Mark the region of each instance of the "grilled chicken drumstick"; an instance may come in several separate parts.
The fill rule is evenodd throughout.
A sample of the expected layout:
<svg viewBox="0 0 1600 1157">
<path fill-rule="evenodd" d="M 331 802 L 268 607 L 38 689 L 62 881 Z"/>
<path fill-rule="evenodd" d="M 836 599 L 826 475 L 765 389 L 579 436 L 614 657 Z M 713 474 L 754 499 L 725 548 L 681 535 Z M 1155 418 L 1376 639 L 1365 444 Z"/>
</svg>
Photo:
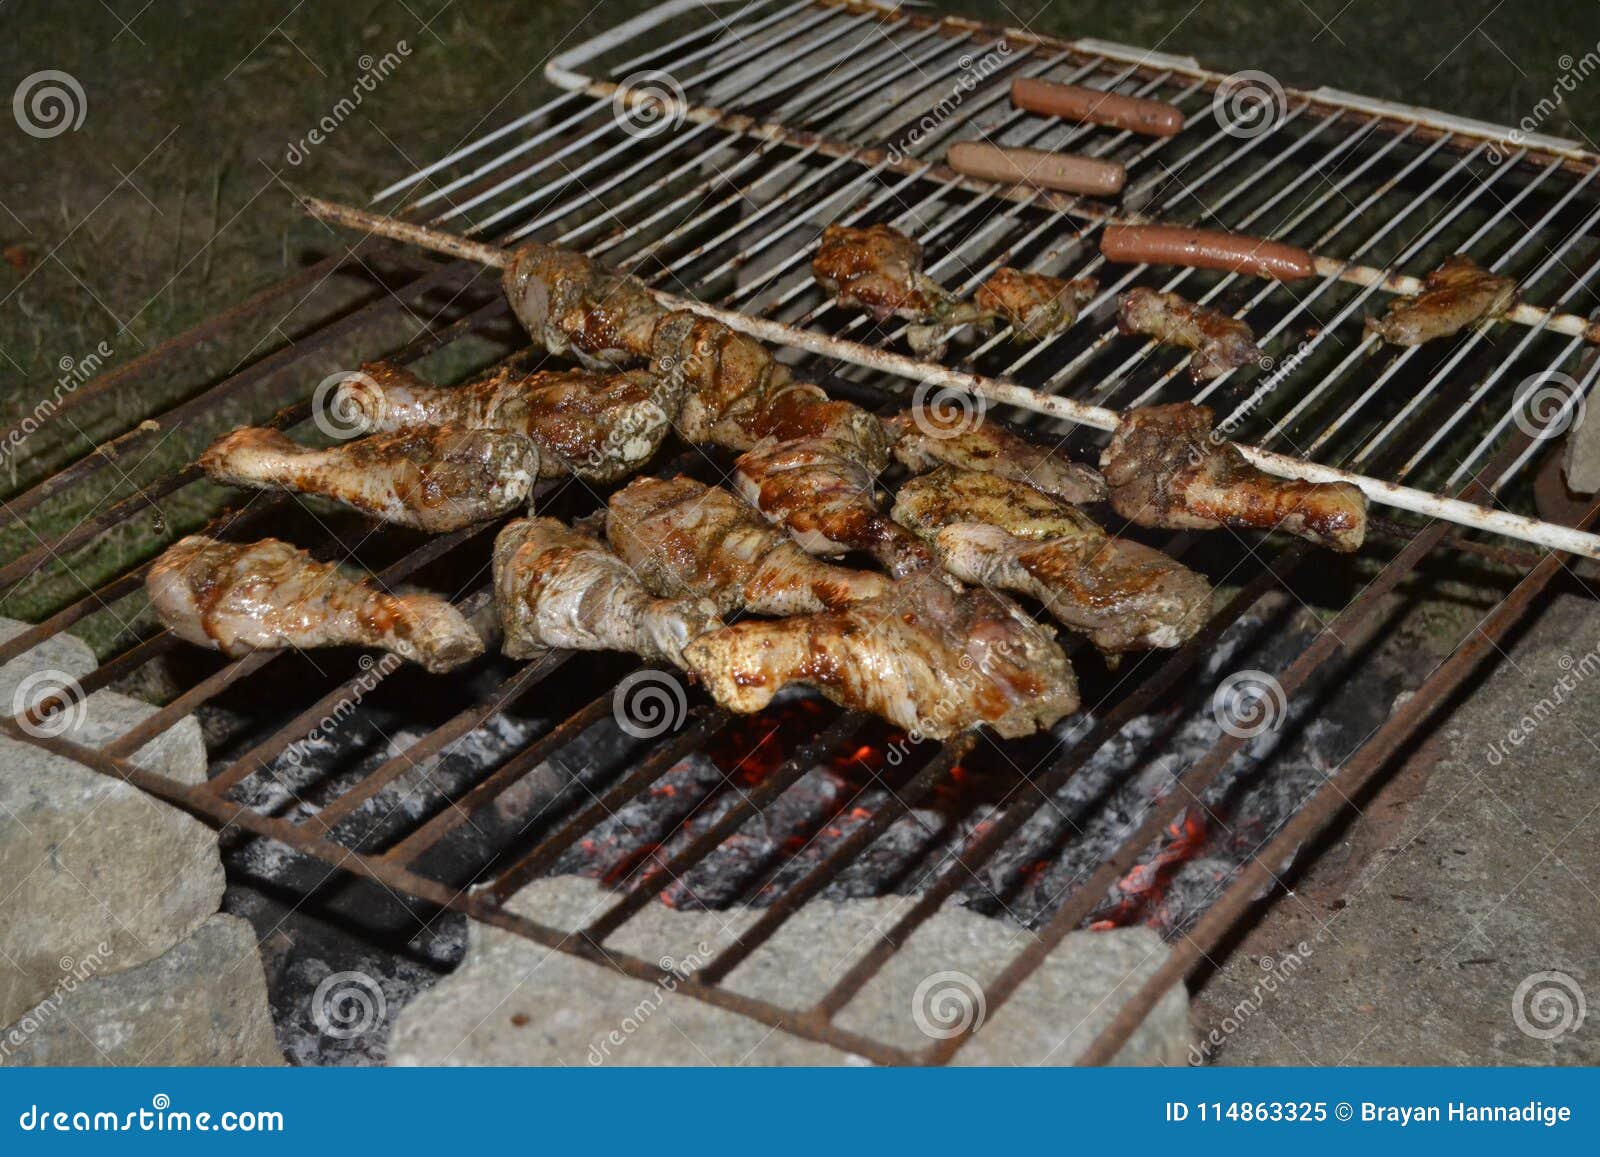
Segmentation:
<svg viewBox="0 0 1600 1157">
<path fill-rule="evenodd" d="M 238 658 L 252 651 L 357 644 L 385 649 L 435 672 L 447 671 L 483 653 L 482 639 L 450 603 L 427 594 L 393 595 L 344 575 L 334 564 L 319 562 L 287 543 L 270 539 L 244 546 L 191 535 L 172 545 L 156 560 L 146 578 L 146 589 L 159 620 L 183 640 Z"/>
<path fill-rule="evenodd" d="M 539 474 L 540 455 L 531 440 L 511 431 L 440 425 L 369 436 L 327 449 L 313 449 L 297 445 L 275 429 L 244 427 L 222 437 L 201 456 L 198 464 L 215 480 L 235 486 L 279 489 L 331 498 L 384 521 L 441 534 L 502 515 L 526 501 Z"/>
<path fill-rule="evenodd" d="M 1035 596 L 1063 625 L 1085 634 L 1100 651 L 1113 655 L 1134 649 L 1179 646 L 1199 630 L 1209 615 L 1211 588 L 1205 579 L 1161 552 L 1135 542 L 1110 537 L 1099 525 L 1070 505 L 1026 485 L 1000 476 L 943 468 L 910 480 L 900 489 L 892 512 L 895 519 L 930 541 L 946 569 L 964 581 Z"/>
<path fill-rule="evenodd" d="M 1178 295 L 1137 287 L 1125 293 L 1119 304 L 1118 327 L 1122 333 L 1149 337 L 1161 342 L 1194 350 L 1189 369 L 1191 377 L 1198 382 L 1211 380 L 1232 369 L 1260 361 L 1262 354 L 1249 328 L 1244 322 L 1210 308 L 1193 303 Z"/>
<path fill-rule="evenodd" d="M 1404 346 L 1417 346 L 1436 338 L 1451 336 L 1467 326 L 1503 313 L 1515 302 L 1516 280 L 1487 272 L 1466 255 L 1456 254 L 1426 276 L 1421 293 L 1410 297 L 1398 296 L 1391 301 L 1387 313 L 1381 318 L 1367 318 L 1366 330 L 1393 344 Z"/>
<path fill-rule="evenodd" d="M 390 431 L 449 422 L 476 429 L 495 428 L 527 435 L 544 451 L 540 477 L 550 478 L 571 474 L 588 481 L 606 485 L 634 472 L 652 457 L 669 432 L 682 395 L 682 386 L 644 371 L 601 375 L 580 371 L 526 373 L 505 368 L 458 387 L 435 388 L 405 369 L 386 363 L 373 363 L 341 383 L 332 403 L 336 412 L 360 422 L 366 429 Z"/>
<path fill-rule="evenodd" d="M 940 739 L 985 723 L 1005 737 L 1023 736 L 1048 727 L 1078 706 L 1077 685 L 1064 653 L 1050 636 L 1009 601 L 982 590 L 955 591 L 935 572 L 925 572 L 895 583 L 887 593 L 844 610 L 777 620 L 752 620 L 701 635 L 684 648 L 687 664 L 724 708 L 745 714 L 762 710 L 785 684 L 806 683 L 842 706 L 871 712 L 923 737 Z"/>
<path fill-rule="evenodd" d="M 518 247 L 504 271 L 502 284 L 513 311 L 528 332 L 554 354 L 571 353 L 588 364 L 620 364 L 650 355 L 652 335 L 663 311 L 639 279 L 615 274 L 581 254 L 553 245 L 535 242 Z"/>
<path fill-rule="evenodd" d="M 1101 468 L 1111 489 L 1111 504 L 1118 514 L 1139 525 L 1177 529 L 1235 527 L 1281 530 L 1337 551 L 1354 551 L 1360 547 L 1366 528 L 1366 497 L 1357 486 L 1345 483 L 1315 483 L 1272 476 L 1250 464 L 1235 446 L 1213 434 L 1212 410 L 1186 402 L 1133 409 L 1123 416 L 1101 458 Z"/>
<path fill-rule="evenodd" d="M 769 527 L 748 505 L 725 491 L 683 476 L 671 480 L 640 478 L 610 497 L 605 531 L 610 545 L 652 592 L 663 597 L 701 596 L 712 599 L 722 615 L 745 609 L 760 614 L 783 616 L 837 609 L 884 594 L 890 584 L 882 575 L 825 564 L 806 554 L 784 534 Z"/>
<path fill-rule="evenodd" d="M 722 626 L 714 604 L 704 598 L 664 599 L 651 596 L 627 564 L 597 539 L 548 517 L 513 521 L 498 534 L 492 551 L 495 597 L 504 634 L 503 650 L 513 658 L 531 658 L 553 648 L 630 651 L 652 661 L 664 660 L 683 666 L 683 646 L 696 635 Z"/>
<path fill-rule="evenodd" d="M 1104 480 L 1095 468 L 1068 460 L 1062 452 L 1041 446 L 1007 429 L 1003 423 L 988 417 L 974 426 L 964 421 L 955 428 L 945 428 L 936 405 L 897 414 L 884 423 L 894 441 L 892 452 L 895 459 L 913 473 L 923 473 L 942 465 L 992 474 L 1026 484 L 1073 504 L 1086 504 L 1104 500 L 1108 492 Z"/>
</svg>

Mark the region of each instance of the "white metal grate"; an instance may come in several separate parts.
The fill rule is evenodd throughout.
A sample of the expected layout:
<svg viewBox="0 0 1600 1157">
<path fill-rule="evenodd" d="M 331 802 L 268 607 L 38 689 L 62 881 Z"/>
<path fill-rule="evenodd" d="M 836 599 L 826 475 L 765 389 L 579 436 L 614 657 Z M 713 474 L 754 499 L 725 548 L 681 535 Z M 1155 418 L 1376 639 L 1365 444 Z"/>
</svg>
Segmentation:
<svg viewBox="0 0 1600 1157">
<path fill-rule="evenodd" d="M 1119 409 L 1158 401 L 1201 400 L 1270 466 L 1288 457 L 1362 474 L 1377 501 L 1600 557 L 1600 538 L 1520 517 L 1516 483 L 1549 437 L 1568 427 L 1600 374 L 1600 360 L 1583 359 L 1600 260 L 1595 158 L 1565 141 L 1507 136 L 1509 130 L 1327 91 L 1278 90 L 1264 79 L 1210 74 L 1191 61 L 1093 41 L 1067 42 L 871 4 L 818 0 L 707 4 L 673 0 L 560 57 L 547 72 L 568 91 L 381 192 L 374 201 L 449 231 L 506 244 L 532 237 L 574 246 L 661 289 L 744 315 L 763 336 L 854 377 L 888 371 L 1019 401 L 1009 382 L 1053 397 L 1021 420 L 1074 423 L 1086 455 Z M 1076 327 L 1044 343 L 1016 345 L 1006 333 L 957 335 L 940 366 L 907 355 L 903 325 L 880 326 L 831 302 L 809 278 L 809 251 L 827 222 L 895 224 L 923 242 L 932 276 L 965 293 L 1002 264 L 1100 280 L 1102 290 Z M 1108 219 L 1193 223 L 1292 241 L 1318 255 L 1318 277 L 1295 284 L 1204 272 L 1104 265 L 1097 235 Z M 1365 336 L 1361 321 L 1456 251 L 1517 279 L 1522 304 L 1507 317 L 1416 349 L 1395 349 Z M 1184 371 L 1188 356 L 1115 331 L 1115 298 L 1135 283 L 1176 290 L 1249 321 L 1270 361 L 1196 387 Z M 1118 204 L 998 187 L 959 176 L 940 163 L 950 142 L 981 137 L 1003 144 L 1070 150 L 1123 162 L 1130 178 Z M 1074 82 L 1174 102 L 1186 115 L 1182 133 L 1156 140 L 1015 111 L 1006 96 L 1017 74 Z M 1429 494 L 1452 495 L 1518 438 L 1510 465 L 1471 493 L 1495 510 L 1485 518 Z M 1263 115 L 1241 121 L 1238 102 L 1255 98 Z"/>
</svg>

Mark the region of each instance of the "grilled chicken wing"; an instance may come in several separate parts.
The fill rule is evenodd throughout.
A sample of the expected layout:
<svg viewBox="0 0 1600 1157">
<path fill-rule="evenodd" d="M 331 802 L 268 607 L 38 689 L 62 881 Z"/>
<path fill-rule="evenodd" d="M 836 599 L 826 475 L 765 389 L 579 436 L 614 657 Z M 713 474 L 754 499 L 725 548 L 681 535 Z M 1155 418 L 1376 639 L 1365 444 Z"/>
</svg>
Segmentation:
<svg viewBox="0 0 1600 1157">
<path fill-rule="evenodd" d="M 602 485 L 630 475 L 651 458 L 669 433 L 682 395 L 682 385 L 642 371 L 601 375 L 582 371 L 525 373 L 505 368 L 459 387 L 433 387 L 403 368 L 374 363 L 341 384 L 332 402 L 337 412 L 372 430 L 400 430 L 420 424 L 457 423 L 466 427 L 511 430 L 531 438 L 544 452 L 540 477 L 572 475 Z"/>
<path fill-rule="evenodd" d="M 181 639 L 237 658 L 252 651 L 357 644 L 385 649 L 435 672 L 447 671 L 483 653 L 483 642 L 466 620 L 449 602 L 427 594 L 393 595 L 346 576 L 334 564 L 319 562 L 287 543 L 270 539 L 244 546 L 192 535 L 170 546 L 155 562 L 146 578 L 146 589 L 158 619 Z"/>
<path fill-rule="evenodd" d="M 503 287 L 514 313 L 531 335 L 554 354 L 573 353 L 581 359 L 600 364 L 619 364 L 650 356 L 654 328 L 665 313 L 639 279 L 612 273 L 583 255 L 556 246 L 534 242 L 518 249 L 504 271 Z"/>
<path fill-rule="evenodd" d="M 1367 318 L 1367 331 L 1399 346 L 1417 346 L 1440 337 L 1448 337 L 1477 322 L 1497 316 L 1510 308 L 1515 301 L 1516 280 L 1485 271 L 1469 257 L 1457 253 L 1427 275 L 1422 291 L 1415 296 L 1398 296 L 1391 301 L 1387 312 L 1381 319 Z"/>
<path fill-rule="evenodd" d="M 1119 304 L 1118 327 L 1122 333 L 1147 336 L 1165 344 L 1177 345 L 1195 351 L 1189 367 L 1192 378 L 1197 381 L 1211 380 L 1232 369 L 1260 361 L 1262 355 L 1248 326 L 1243 322 L 1213 309 L 1195 304 L 1176 294 L 1136 287 L 1124 294 Z"/>
<path fill-rule="evenodd" d="M 1111 504 L 1118 514 L 1139 525 L 1180 529 L 1224 526 L 1282 530 L 1339 552 L 1359 549 L 1366 529 L 1366 497 L 1357 487 L 1343 483 L 1315 483 L 1272 476 L 1250 464 L 1236 447 L 1213 434 L 1213 412 L 1205 406 L 1179 403 L 1126 411 L 1101 457 L 1101 468 L 1111 489 Z"/>
<path fill-rule="evenodd" d="M 1067 658 L 1052 638 L 1008 600 L 981 590 L 955 591 L 934 571 L 901 580 L 882 596 L 840 611 L 776 620 L 742 622 L 698 637 L 684 649 L 688 665 L 721 706 L 740 713 L 758 712 L 788 683 L 808 684 L 841 705 L 874 713 L 920 736 L 941 739 L 986 722 L 1005 737 L 1023 736 L 1051 725 L 1079 704 L 1075 679 Z"/>
<path fill-rule="evenodd" d="M 1079 312 L 1098 293 L 1098 282 L 1092 278 L 1067 280 L 1002 266 L 979 287 L 974 296 L 974 303 L 979 309 L 1009 323 L 1019 340 L 1043 340 L 1069 328 L 1076 322 Z"/>
<path fill-rule="evenodd" d="M 826 226 L 812 264 L 813 277 L 843 305 L 854 305 L 869 311 L 880 321 L 896 315 L 914 321 L 928 320 L 945 300 L 944 291 L 924 275 L 922 247 L 915 240 L 883 223 L 861 228 L 831 224 Z"/>
<path fill-rule="evenodd" d="M 235 486 L 276 489 L 331 498 L 382 520 L 433 533 L 443 533 L 496 517 L 527 501 L 539 472 L 540 455 L 531 440 L 510 431 L 443 424 L 369 436 L 327 449 L 303 448 L 272 428 L 240 428 L 218 440 L 200 457 L 199 464 L 212 479 Z"/>
<path fill-rule="evenodd" d="M 770 528 L 748 505 L 727 492 L 684 477 L 668 480 L 641 478 L 611 497 L 606 520 L 607 541 L 653 593 L 667 597 L 699 596 L 713 599 L 720 614 L 743 610 L 780 617 L 836 609 L 884 594 L 890 583 L 882 575 L 830 565 L 812 558 L 781 532 Z"/>
<path fill-rule="evenodd" d="M 596 538 L 547 517 L 510 522 L 498 535 L 492 552 L 495 595 L 504 634 L 503 651 L 512 658 L 532 658 L 551 648 L 628 651 L 652 661 L 666 660 L 682 666 L 684 645 L 699 634 L 722 626 L 713 603 L 703 598 L 665 599 L 653 597 L 626 564 Z"/>
<path fill-rule="evenodd" d="M 937 405 L 895 415 L 885 423 L 893 441 L 893 458 L 913 473 L 923 473 L 942 465 L 997 475 L 1026 484 L 1071 503 L 1084 504 L 1105 500 L 1107 492 L 1103 477 L 1091 466 L 1069 461 L 1060 450 L 1041 446 L 1015 433 L 990 417 L 975 425 L 963 420 L 952 427 L 941 421 Z"/>
<path fill-rule="evenodd" d="M 1023 593 L 1037 598 L 1063 625 L 1086 634 L 1097 648 L 1109 654 L 1150 647 L 1176 647 L 1194 635 L 1209 616 L 1211 589 L 1205 579 L 1161 552 L 1135 542 L 1109 537 L 1100 526 L 1070 505 L 1019 482 L 993 475 L 943 468 L 908 481 L 899 492 L 892 512 L 895 519 L 931 542 L 945 568 L 963 581 Z"/>
</svg>

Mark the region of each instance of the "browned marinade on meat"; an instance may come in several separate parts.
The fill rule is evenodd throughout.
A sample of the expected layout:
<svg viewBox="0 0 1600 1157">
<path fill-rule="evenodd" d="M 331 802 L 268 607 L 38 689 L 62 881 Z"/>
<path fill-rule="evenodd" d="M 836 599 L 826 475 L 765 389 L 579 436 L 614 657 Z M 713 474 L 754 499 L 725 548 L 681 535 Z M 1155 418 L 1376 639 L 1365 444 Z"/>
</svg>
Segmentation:
<svg viewBox="0 0 1600 1157">
<path fill-rule="evenodd" d="M 1097 648 L 1111 655 L 1135 649 L 1177 647 L 1195 634 L 1210 615 L 1211 586 L 1203 577 L 1157 550 L 1130 540 L 1115 538 L 1077 508 L 1022 483 L 998 476 L 944 467 L 908 481 L 898 492 L 892 516 L 930 542 L 944 567 L 962 581 L 1034 596 L 1063 625 L 1087 635 Z"/>
<path fill-rule="evenodd" d="M 356 644 L 384 649 L 436 672 L 449 670 L 483 653 L 483 642 L 464 617 L 448 602 L 426 593 L 390 594 L 284 542 L 268 539 L 249 544 L 227 543 L 201 536 L 189 536 L 172 545 L 155 561 L 146 579 L 146 588 L 158 619 L 181 639 L 237 658 L 254 651 Z"/>
<path fill-rule="evenodd" d="M 1516 280 L 1486 271 L 1467 256 L 1458 254 L 1448 259 L 1425 278 L 1421 292 L 1414 296 L 1396 296 L 1382 318 L 1367 318 L 1366 330 L 1392 344 L 1403 346 L 1417 346 L 1438 338 L 1451 336 L 1470 325 L 1502 314 L 1515 303 Z"/>
<path fill-rule="evenodd" d="M 540 470 L 540 454 L 531 440 L 513 431 L 440 425 L 375 434 L 323 450 L 297 445 L 276 429 L 245 427 L 222 437 L 202 455 L 198 463 L 212 479 L 230 485 L 287 491 L 330 498 L 384 521 L 433 533 L 444 533 L 497 517 L 527 501 Z"/>
<path fill-rule="evenodd" d="M 1104 500 L 1107 492 L 1104 480 L 1093 467 L 1069 460 L 1062 449 L 1041 445 L 1008 429 L 1003 423 L 986 415 L 976 424 L 959 415 L 954 421 L 945 420 L 936 407 L 922 406 L 896 415 L 884 422 L 894 440 L 892 451 L 895 460 L 913 473 L 922 473 L 943 465 L 997 475 L 1027 484 L 1071 503 L 1086 504 Z"/>
<path fill-rule="evenodd" d="M 1176 294 L 1136 287 L 1124 294 L 1119 304 L 1118 329 L 1125 334 L 1146 336 L 1164 344 L 1174 345 L 1194 351 L 1188 368 L 1195 381 L 1211 380 L 1233 369 L 1261 361 L 1262 354 L 1248 326 L 1242 321 L 1210 308 L 1196 304 Z"/>
<path fill-rule="evenodd" d="M 1002 266 L 975 291 L 974 302 L 978 309 L 1010 324 L 1017 339 L 1035 341 L 1044 340 L 1071 327 L 1076 321 L 1080 311 L 1098 293 L 1098 284 L 1092 277 L 1068 280 Z"/>
<path fill-rule="evenodd" d="M 1177 529 L 1208 529 L 1222 526 L 1282 531 L 1341 552 L 1355 551 L 1363 542 L 1367 521 L 1367 499 L 1358 487 L 1344 483 L 1316 483 L 1273 476 L 1250 464 L 1236 447 L 1213 432 L 1213 413 L 1208 407 L 1177 403 L 1127 410 L 1100 459 L 1114 511 L 1138 525 Z"/>
</svg>

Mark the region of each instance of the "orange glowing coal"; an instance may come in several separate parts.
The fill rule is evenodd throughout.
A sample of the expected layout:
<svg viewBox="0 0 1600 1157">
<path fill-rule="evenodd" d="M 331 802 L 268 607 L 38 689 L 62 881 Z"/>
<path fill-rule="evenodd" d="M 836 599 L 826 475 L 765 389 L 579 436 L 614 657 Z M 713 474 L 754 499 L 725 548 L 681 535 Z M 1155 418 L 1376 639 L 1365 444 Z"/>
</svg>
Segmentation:
<svg viewBox="0 0 1600 1157">
<path fill-rule="evenodd" d="M 1202 815 L 1191 808 L 1169 826 L 1167 842 L 1146 862 L 1135 866 L 1117 884 L 1123 898 L 1109 911 L 1089 926 L 1091 930 L 1106 930 L 1152 920 L 1172 878 L 1181 867 L 1199 853 L 1206 841 L 1208 827 Z"/>
</svg>

